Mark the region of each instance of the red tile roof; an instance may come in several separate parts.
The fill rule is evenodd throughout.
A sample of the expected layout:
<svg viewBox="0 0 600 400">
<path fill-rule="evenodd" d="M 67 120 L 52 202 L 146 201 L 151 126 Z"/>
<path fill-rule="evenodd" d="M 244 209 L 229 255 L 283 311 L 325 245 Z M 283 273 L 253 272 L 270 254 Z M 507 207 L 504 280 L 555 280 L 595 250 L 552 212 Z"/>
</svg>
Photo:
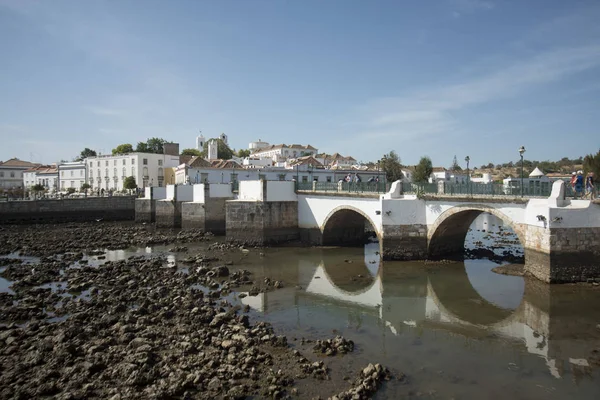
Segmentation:
<svg viewBox="0 0 600 400">
<path fill-rule="evenodd" d="M 32 167 L 40 165 L 39 163 L 33 163 L 26 161 L 21 160 L 16 158 L 12 158 L 2 163 L 0 163 L 0 167 Z"/>
</svg>

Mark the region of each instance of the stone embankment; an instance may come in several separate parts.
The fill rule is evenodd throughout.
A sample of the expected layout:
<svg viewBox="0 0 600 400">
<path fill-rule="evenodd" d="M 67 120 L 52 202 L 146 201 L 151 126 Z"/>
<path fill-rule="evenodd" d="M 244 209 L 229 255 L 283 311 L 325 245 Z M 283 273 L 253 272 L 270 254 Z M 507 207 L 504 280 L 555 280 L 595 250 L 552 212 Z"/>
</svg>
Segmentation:
<svg viewBox="0 0 600 400">
<path fill-rule="evenodd" d="M 0 254 L 38 256 L 39 260 L 0 257 L 0 276 L 12 283 L 10 290 L 0 294 L 0 398 L 114 399 L 205 398 L 270 398 L 330 396 L 335 399 L 363 399 L 371 397 L 391 373 L 379 365 L 369 365 L 360 370 L 349 388 L 346 381 L 332 378 L 329 366 L 309 349 L 290 345 L 286 336 L 277 334 L 265 321 L 252 321 L 246 308 L 232 303 L 231 296 L 239 288 L 254 286 L 255 291 L 278 290 L 273 280 L 256 282 L 248 271 L 235 269 L 223 255 L 228 251 L 226 243 L 211 243 L 203 253 L 190 256 L 186 259 L 187 268 L 179 268 L 169 263 L 166 257 L 136 255 L 120 261 L 107 261 L 99 266 L 86 266 L 83 255 L 96 254 L 101 258 L 104 248 L 120 248 L 158 243 L 180 243 L 213 239 L 198 232 L 158 232 L 149 227 L 105 224 L 73 224 L 51 227 L 4 227 L 0 234 Z M 352 352 L 355 344 L 340 336 L 330 340 L 316 342 L 320 352 L 331 355 Z M 184 251 L 183 243 L 173 249 Z"/>
</svg>

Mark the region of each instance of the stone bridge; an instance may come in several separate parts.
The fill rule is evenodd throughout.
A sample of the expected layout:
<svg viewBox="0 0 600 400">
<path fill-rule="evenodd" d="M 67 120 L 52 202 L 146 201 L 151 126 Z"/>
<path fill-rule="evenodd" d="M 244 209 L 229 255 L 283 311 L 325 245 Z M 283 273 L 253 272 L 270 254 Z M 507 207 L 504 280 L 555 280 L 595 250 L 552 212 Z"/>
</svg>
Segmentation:
<svg viewBox="0 0 600 400">
<path fill-rule="evenodd" d="M 479 214 L 488 213 L 498 217 L 516 233 L 525 251 L 526 272 L 546 282 L 582 281 L 600 277 L 600 206 L 588 200 L 565 200 L 563 182 L 556 182 L 551 198 L 531 198 L 467 197 L 463 198 L 436 196 L 418 198 L 414 195 L 402 195 L 393 191 L 384 195 L 358 197 L 347 194 L 333 195 L 329 193 L 302 192 L 297 194 L 298 208 L 298 225 L 302 240 L 318 245 L 340 245 L 357 243 L 364 239 L 365 229 L 374 231 L 379 239 L 383 259 L 408 260 L 450 258 L 463 255 L 465 238 L 471 224 Z"/>
<path fill-rule="evenodd" d="M 498 217 L 516 233 L 525 251 L 525 271 L 545 282 L 572 282 L 600 278 L 600 204 L 585 200 L 566 200 L 563 182 L 555 182 L 550 198 L 462 197 L 440 195 L 425 197 L 401 194 L 399 182 L 394 183 L 389 193 L 379 195 L 335 192 L 295 191 L 293 182 L 279 181 L 241 181 L 239 187 L 239 193 L 235 196 L 228 185 L 182 185 L 153 193 L 164 193 L 164 197 L 156 199 L 150 190 L 150 198 L 136 201 L 136 220 L 156 221 L 158 225 L 189 227 L 225 232 L 228 240 L 251 244 L 274 244 L 297 240 L 314 245 L 353 245 L 364 243 L 366 231 L 373 232 L 379 238 L 380 252 L 383 259 L 406 260 L 451 258 L 463 256 L 465 237 L 473 220 L 482 213 L 489 213 Z"/>
</svg>

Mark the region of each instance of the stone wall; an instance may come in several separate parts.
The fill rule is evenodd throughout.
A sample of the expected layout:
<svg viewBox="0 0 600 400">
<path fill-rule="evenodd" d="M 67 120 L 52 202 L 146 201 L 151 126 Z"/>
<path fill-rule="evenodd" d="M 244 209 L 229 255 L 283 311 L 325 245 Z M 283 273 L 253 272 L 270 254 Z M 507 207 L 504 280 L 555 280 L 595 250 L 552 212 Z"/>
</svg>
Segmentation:
<svg viewBox="0 0 600 400">
<path fill-rule="evenodd" d="M 276 202 L 242 201 L 226 201 L 226 236 L 228 241 L 244 243 L 250 245 L 258 245 L 277 244 L 298 239 L 299 235 L 298 226 L 298 203 L 294 201 L 290 202 Z"/>
<path fill-rule="evenodd" d="M 591 279 L 600 279 L 600 228 L 551 228 L 549 237 L 551 250 L 550 255 L 550 282 L 584 282 Z"/>
<path fill-rule="evenodd" d="M 142 199 L 135 199 L 135 222 L 143 222 L 150 223 L 155 221 L 155 210 L 156 200 L 153 200 L 144 198 Z"/>
<path fill-rule="evenodd" d="M 101 220 L 107 221 L 128 220 L 135 220 L 135 196 L 114 196 L 112 197 L 97 197 L 62 199 L 0 202 L 0 224 L 14 224 L 47 223 Z"/>
<path fill-rule="evenodd" d="M 381 247 L 383 260 L 414 260 L 427 258 L 427 225 L 405 225 L 395 226 L 387 225 L 383 226 L 383 235 Z"/>
<path fill-rule="evenodd" d="M 181 206 L 183 203 L 170 200 L 160 200 L 156 201 L 155 212 L 155 219 L 157 227 L 180 228 L 182 219 Z"/>
<path fill-rule="evenodd" d="M 205 197 L 205 203 L 189 202 L 185 202 L 181 204 L 181 227 L 184 229 L 200 229 L 206 232 L 211 232 L 216 235 L 224 235 L 226 231 L 226 204 L 227 198 L 215 198 Z"/>
</svg>

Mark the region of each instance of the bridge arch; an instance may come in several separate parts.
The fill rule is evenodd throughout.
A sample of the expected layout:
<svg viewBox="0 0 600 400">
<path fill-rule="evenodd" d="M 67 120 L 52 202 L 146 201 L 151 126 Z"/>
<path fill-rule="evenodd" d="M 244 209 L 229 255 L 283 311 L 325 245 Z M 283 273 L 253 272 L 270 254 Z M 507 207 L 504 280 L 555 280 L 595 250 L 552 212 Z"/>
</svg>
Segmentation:
<svg viewBox="0 0 600 400">
<path fill-rule="evenodd" d="M 515 232 L 524 250 L 526 242 L 525 243 L 524 229 L 521 223 L 517 223 L 501 211 L 488 205 L 472 204 L 466 205 L 458 205 L 449 209 L 442 213 L 428 229 L 428 256 L 433 259 L 440 258 L 461 258 L 464 254 L 464 245 L 466 236 L 473 221 L 480 215 L 484 213 L 492 214 L 500 219 Z"/>
<path fill-rule="evenodd" d="M 373 220 L 363 211 L 353 206 L 347 205 L 342 205 L 331 210 L 320 227 L 322 245 L 331 245 L 352 246 L 364 244 L 366 223 L 370 224 L 374 233 L 381 244 L 381 234 Z"/>
</svg>

